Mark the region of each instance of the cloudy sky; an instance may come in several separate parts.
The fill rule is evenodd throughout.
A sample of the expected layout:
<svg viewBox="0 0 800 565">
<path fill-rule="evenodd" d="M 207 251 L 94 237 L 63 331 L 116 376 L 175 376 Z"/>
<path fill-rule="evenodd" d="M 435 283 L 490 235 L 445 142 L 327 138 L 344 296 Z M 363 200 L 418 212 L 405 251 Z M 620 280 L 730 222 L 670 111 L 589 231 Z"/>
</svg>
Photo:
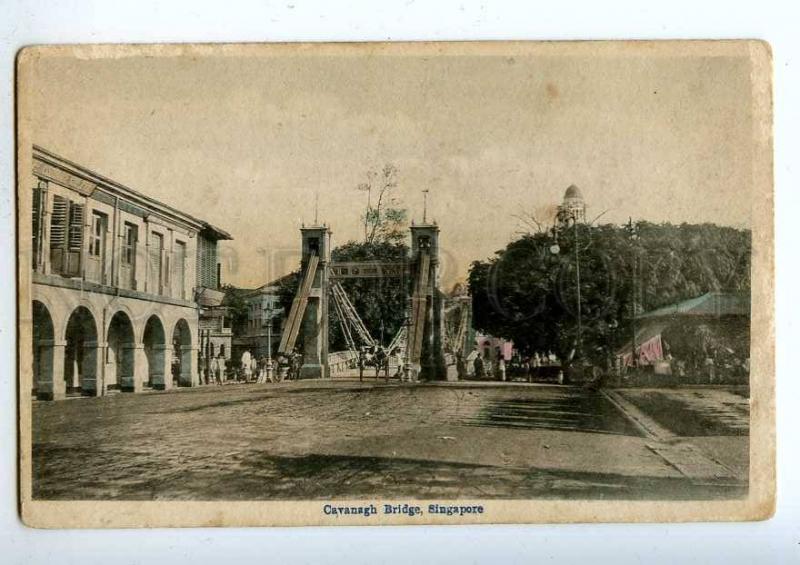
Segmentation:
<svg viewBox="0 0 800 565">
<path fill-rule="evenodd" d="M 590 219 L 604 212 L 601 221 L 623 223 L 629 216 L 659 222 L 710 222 L 746 227 L 750 224 L 752 126 L 749 60 L 743 56 L 670 56 L 640 48 L 628 54 L 616 49 L 593 54 L 584 49 L 527 49 L 497 44 L 481 53 L 473 47 L 437 54 L 437 48 L 395 49 L 267 50 L 252 46 L 244 54 L 233 49 L 156 53 L 145 56 L 70 56 L 47 52 L 31 62 L 29 107 L 33 142 L 231 232 L 236 240 L 223 244 L 223 279 L 240 286 L 257 286 L 296 267 L 300 224 L 313 221 L 315 194 L 319 193 L 319 218 L 331 226 L 336 244 L 360 237 L 365 195 L 355 189 L 369 171 L 390 162 L 399 169 L 397 197 L 419 222 L 422 215 L 422 189 L 429 189 L 429 216 L 441 226 L 445 285 L 464 278 L 470 261 L 491 256 L 520 232 L 519 214 L 532 214 L 546 222 L 569 184 L 579 185 L 587 201 Z"/>
</svg>

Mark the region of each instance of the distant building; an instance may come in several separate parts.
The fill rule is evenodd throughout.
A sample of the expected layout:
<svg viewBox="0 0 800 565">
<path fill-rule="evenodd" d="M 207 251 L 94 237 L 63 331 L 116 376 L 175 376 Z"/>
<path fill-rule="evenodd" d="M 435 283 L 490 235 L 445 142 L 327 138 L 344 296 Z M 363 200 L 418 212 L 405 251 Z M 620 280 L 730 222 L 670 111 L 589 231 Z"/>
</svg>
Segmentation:
<svg viewBox="0 0 800 565">
<path fill-rule="evenodd" d="M 225 294 L 221 289 L 221 266 L 218 260 L 217 247 L 218 234 L 204 229 L 200 234 L 197 251 L 199 268 L 196 273 L 196 299 L 200 308 L 199 312 L 200 352 L 200 369 L 205 382 L 212 382 L 210 359 L 222 357 L 230 362 L 232 349 L 232 333 L 230 317 L 227 308 L 222 304 Z"/>
<path fill-rule="evenodd" d="M 207 372 L 210 366 L 208 360 L 214 357 L 224 357 L 228 362 L 231 358 L 232 348 L 232 335 L 231 316 L 227 307 L 222 304 L 225 296 L 224 291 L 203 287 L 198 287 L 197 296 L 197 302 L 200 307 L 199 318 L 201 369 Z"/>
<path fill-rule="evenodd" d="M 713 370 L 718 381 L 746 380 L 749 370 L 750 340 L 750 294 L 710 292 L 701 296 L 640 314 L 636 318 L 635 360 L 633 343 L 629 341 L 616 352 L 617 363 L 623 367 L 637 366 L 642 367 L 652 366 L 661 372 L 680 373 L 686 382 L 702 383 L 715 381 L 709 374 L 709 369 Z"/>
<path fill-rule="evenodd" d="M 240 300 L 246 309 L 246 317 L 232 325 L 233 334 L 232 341 L 232 360 L 234 364 L 238 363 L 243 353 L 248 351 L 257 357 L 267 356 L 269 352 L 274 357 L 277 353 L 285 317 L 285 312 L 281 305 L 279 291 L 285 276 L 254 289 L 238 288 L 228 288 L 223 305 L 230 306 L 235 301 Z"/>
<path fill-rule="evenodd" d="M 557 222 L 561 225 L 566 225 L 573 221 L 582 222 L 586 222 L 586 205 L 584 201 L 583 196 L 579 188 L 574 185 L 570 185 L 565 192 L 562 204 L 558 206 L 557 215 L 556 214 Z"/>
<path fill-rule="evenodd" d="M 513 355 L 514 349 L 513 341 L 508 340 L 480 333 L 476 333 L 474 340 L 476 349 L 484 359 L 493 362 L 498 360 L 501 355 L 505 361 L 510 361 Z"/>
<path fill-rule="evenodd" d="M 32 168 L 28 178 L 32 199 L 32 305 L 33 369 L 34 391 L 40 399 L 61 399 L 69 392 L 100 396 L 110 389 L 136 392 L 145 388 L 164 389 L 198 384 L 198 307 L 195 290 L 201 273 L 216 272 L 216 247 L 219 240 L 232 239 L 229 234 L 205 222 L 151 198 L 34 145 Z"/>
</svg>

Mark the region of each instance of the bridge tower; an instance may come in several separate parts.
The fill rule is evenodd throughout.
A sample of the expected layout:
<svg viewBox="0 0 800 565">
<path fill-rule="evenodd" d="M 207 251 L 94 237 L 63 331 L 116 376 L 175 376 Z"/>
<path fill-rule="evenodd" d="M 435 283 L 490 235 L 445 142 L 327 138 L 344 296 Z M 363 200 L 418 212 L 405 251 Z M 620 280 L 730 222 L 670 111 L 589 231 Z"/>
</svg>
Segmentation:
<svg viewBox="0 0 800 565">
<path fill-rule="evenodd" d="M 302 272 L 307 273 L 313 256 L 317 258 L 317 267 L 310 284 L 306 314 L 301 322 L 304 363 L 301 370 L 301 378 L 326 378 L 330 375 L 328 365 L 328 288 L 329 280 L 328 267 L 330 260 L 331 231 L 326 225 L 305 227 L 301 228 L 302 240 Z"/>
<path fill-rule="evenodd" d="M 439 288 L 439 227 L 435 224 L 411 225 L 411 256 L 408 261 L 392 262 L 353 262 L 331 263 L 331 231 L 326 225 L 302 227 L 301 281 L 285 323 L 279 348 L 279 353 L 288 354 L 293 352 L 298 339 L 302 334 L 303 364 L 300 374 L 301 378 L 327 378 L 331 376 L 329 357 L 329 292 L 337 289 L 331 283 L 343 278 L 374 278 L 384 276 L 403 277 L 409 270 L 412 277 L 408 331 L 406 339 L 406 354 L 412 370 L 421 378 L 429 380 L 445 380 L 447 373 L 444 355 L 444 300 Z M 367 337 L 369 331 L 362 327 Z"/>
<path fill-rule="evenodd" d="M 298 337 L 302 331 L 303 365 L 300 372 L 301 378 L 325 378 L 329 376 L 328 351 L 328 293 L 331 231 L 326 225 L 301 228 L 302 245 L 301 258 L 301 268 L 302 278 L 285 324 L 279 348 L 279 353 L 288 354 L 293 352 Z"/>
<path fill-rule="evenodd" d="M 411 310 L 408 345 L 409 349 L 409 359 L 413 367 L 419 371 L 420 378 L 430 380 L 446 380 L 446 366 L 443 352 L 444 338 L 444 306 L 439 286 L 439 228 L 435 223 L 411 224 L 411 266 L 413 286 L 411 290 Z"/>
</svg>

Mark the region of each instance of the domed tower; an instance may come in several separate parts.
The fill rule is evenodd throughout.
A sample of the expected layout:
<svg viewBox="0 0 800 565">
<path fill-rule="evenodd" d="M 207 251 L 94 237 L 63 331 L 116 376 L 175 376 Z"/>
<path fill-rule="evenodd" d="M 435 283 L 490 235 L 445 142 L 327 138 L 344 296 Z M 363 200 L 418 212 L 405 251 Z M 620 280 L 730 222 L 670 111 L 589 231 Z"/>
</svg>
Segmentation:
<svg viewBox="0 0 800 565">
<path fill-rule="evenodd" d="M 585 222 L 586 216 L 586 206 L 580 189 L 574 185 L 570 185 L 565 192 L 562 204 L 558 208 L 557 219 L 560 224 L 566 224 L 573 220 L 580 222 Z"/>
</svg>

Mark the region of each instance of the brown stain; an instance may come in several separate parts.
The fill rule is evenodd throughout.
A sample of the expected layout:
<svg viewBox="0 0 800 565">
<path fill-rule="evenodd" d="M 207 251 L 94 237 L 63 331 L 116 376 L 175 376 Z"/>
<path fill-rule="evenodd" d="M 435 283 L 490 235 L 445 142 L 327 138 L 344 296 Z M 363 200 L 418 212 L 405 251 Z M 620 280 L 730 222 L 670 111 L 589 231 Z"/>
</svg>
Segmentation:
<svg viewBox="0 0 800 565">
<path fill-rule="evenodd" d="M 558 87 L 552 82 L 548 82 L 546 85 L 546 93 L 549 101 L 553 101 L 559 98 L 560 94 Z"/>
</svg>

